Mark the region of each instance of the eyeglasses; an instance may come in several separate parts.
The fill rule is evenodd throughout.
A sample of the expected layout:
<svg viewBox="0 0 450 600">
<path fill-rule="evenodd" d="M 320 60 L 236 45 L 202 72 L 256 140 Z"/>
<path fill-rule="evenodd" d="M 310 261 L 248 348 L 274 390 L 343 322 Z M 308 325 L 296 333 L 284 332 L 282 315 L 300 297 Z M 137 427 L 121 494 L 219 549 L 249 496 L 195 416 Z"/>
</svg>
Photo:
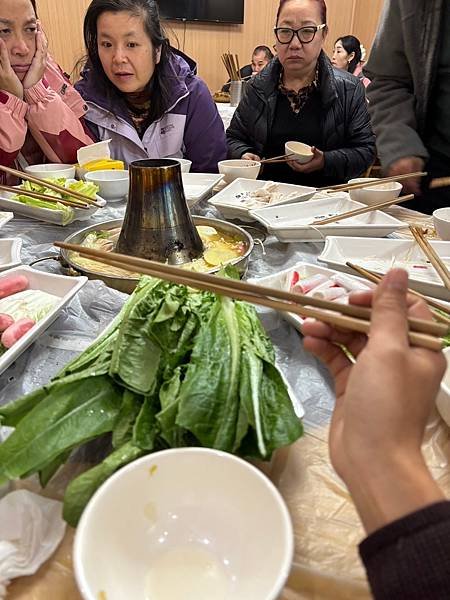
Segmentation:
<svg viewBox="0 0 450 600">
<path fill-rule="evenodd" d="M 311 43 L 315 37 L 317 32 L 326 28 L 326 24 L 322 24 L 318 26 L 306 26 L 295 30 L 291 28 L 283 27 L 279 27 L 273 28 L 277 39 L 280 44 L 290 44 L 296 34 L 300 43 L 305 44 Z"/>
</svg>

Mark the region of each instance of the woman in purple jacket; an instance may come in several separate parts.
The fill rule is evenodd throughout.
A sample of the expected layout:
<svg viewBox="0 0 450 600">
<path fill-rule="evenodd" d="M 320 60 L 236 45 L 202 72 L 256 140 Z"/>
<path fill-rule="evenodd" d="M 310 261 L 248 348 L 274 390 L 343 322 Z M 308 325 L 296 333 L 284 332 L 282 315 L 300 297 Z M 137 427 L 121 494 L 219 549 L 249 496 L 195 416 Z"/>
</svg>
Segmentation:
<svg viewBox="0 0 450 600">
<path fill-rule="evenodd" d="M 208 89 L 203 81 L 195 75 L 195 63 L 171 48 L 161 26 L 156 2 L 152 0 L 93 0 L 87 11 L 84 23 L 84 37 L 88 55 L 88 62 L 81 81 L 75 86 L 88 105 L 87 123 L 98 140 L 111 139 L 112 156 L 127 163 L 144 158 L 184 157 L 192 161 L 192 170 L 198 172 L 217 172 L 217 162 L 226 158 L 227 151 L 223 124 Z"/>
</svg>

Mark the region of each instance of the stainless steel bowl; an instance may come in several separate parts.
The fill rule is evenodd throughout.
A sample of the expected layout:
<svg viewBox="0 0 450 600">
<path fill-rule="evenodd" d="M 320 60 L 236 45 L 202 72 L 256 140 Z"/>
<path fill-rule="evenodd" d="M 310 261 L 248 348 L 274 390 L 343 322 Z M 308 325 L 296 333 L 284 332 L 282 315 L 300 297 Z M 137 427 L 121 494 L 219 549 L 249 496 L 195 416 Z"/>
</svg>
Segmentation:
<svg viewBox="0 0 450 600">
<path fill-rule="evenodd" d="M 240 257 L 235 259 L 229 263 L 235 265 L 238 270 L 242 275 L 245 274 L 248 264 L 249 257 L 254 247 L 254 241 L 250 234 L 240 227 L 229 222 L 217 219 L 197 216 L 194 216 L 193 219 L 196 226 L 209 226 L 213 227 L 218 231 L 234 237 L 238 239 L 244 243 L 246 248 L 245 253 Z M 70 269 L 70 272 L 85 275 L 90 279 L 98 279 L 103 281 L 110 287 L 126 293 L 132 293 L 138 282 L 138 278 L 110 276 L 86 269 L 74 263 L 69 257 L 69 253 L 65 250 L 61 250 L 61 262 L 65 268 Z M 118 219 L 95 224 L 81 230 L 69 236 L 65 241 L 66 243 L 81 244 L 91 231 L 112 229 L 122 226 L 122 219 Z M 219 271 L 221 267 L 215 267 L 207 272 L 212 273 Z"/>
</svg>

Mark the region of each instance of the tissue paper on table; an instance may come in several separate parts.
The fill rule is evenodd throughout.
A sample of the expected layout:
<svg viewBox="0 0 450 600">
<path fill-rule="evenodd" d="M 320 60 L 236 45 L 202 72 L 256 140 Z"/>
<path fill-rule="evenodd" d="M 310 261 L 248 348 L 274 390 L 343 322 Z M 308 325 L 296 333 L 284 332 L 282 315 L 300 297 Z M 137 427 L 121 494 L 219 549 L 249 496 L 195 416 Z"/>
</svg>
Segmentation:
<svg viewBox="0 0 450 600">
<path fill-rule="evenodd" d="M 53 553 L 60 543 L 64 535 L 66 525 L 62 518 L 62 503 L 57 501 L 42 497 L 26 490 L 18 490 L 10 493 L 0 500 L 0 598 L 6 598 L 6 587 L 11 579 L 21 576 L 33 574 Z"/>
</svg>

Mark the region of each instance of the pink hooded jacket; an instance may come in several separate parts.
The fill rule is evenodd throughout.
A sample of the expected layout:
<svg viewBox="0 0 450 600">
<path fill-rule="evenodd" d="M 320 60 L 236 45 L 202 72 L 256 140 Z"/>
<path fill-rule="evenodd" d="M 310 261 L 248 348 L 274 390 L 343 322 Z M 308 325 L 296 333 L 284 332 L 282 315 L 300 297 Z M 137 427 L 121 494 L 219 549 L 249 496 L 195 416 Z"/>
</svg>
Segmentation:
<svg viewBox="0 0 450 600">
<path fill-rule="evenodd" d="M 47 162 L 62 163 L 75 163 L 77 158 L 77 150 L 81 147 L 91 144 L 92 140 L 84 128 L 83 118 L 87 110 L 84 100 L 72 86 L 54 61 L 49 57 L 47 68 L 41 81 L 24 92 L 24 101 L 0 89 L 0 164 L 7 166 L 14 166 L 20 151 L 28 164 Z"/>
</svg>

